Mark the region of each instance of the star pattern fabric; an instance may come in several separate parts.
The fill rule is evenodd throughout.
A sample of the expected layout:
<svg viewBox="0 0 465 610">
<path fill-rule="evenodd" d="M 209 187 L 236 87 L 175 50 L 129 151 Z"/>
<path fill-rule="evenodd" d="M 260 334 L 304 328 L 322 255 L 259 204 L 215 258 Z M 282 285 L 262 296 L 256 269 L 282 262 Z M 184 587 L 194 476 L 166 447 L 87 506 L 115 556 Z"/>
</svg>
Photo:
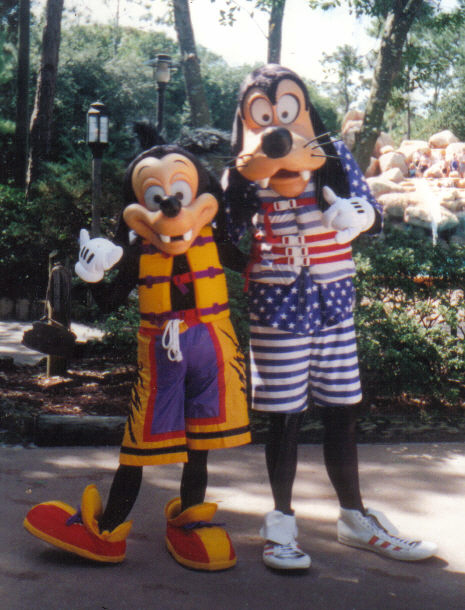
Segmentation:
<svg viewBox="0 0 465 610">
<path fill-rule="evenodd" d="M 344 169 L 347 175 L 347 179 L 350 187 L 350 197 L 360 197 L 364 198 L 377 210 L 382 214 L 382 208 L 372 194 L 364 176 L 351 153 L 344 143 L 340 141 L 337 141 L 333 143 L 340 158 Z"/>
<path fill-rule="evenodd" d="M 318 334 L 320 330 L 332 326 L 349 318 L 352 314 L 355 296 L 355 292 L 351 277 L 334 282 L 319 284 L 312 281 L 308 268 L 303 268 L 296 281 L 290 285 L 280 284 L 267 285 L 256 282 L 250 282 L 249 289 L 249 304 L 251 315 L 263 325 L 301 335 Z"/>
</svg>

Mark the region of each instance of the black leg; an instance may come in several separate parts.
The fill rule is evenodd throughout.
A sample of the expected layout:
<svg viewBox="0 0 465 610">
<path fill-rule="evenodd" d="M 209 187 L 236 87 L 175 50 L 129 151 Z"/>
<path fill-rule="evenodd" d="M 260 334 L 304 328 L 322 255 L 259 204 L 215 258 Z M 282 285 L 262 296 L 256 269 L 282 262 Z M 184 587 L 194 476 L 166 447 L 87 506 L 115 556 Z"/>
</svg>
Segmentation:
<svg viewBox="0 0 465 610">
<path fill-rule="evenodd" d="M 338 497 L 341 507 L 348 509 L 354 509 L 364 511 L 359 482 L 358 457 L 356 437 L 356 416 L 354 407 L 330 407 L 323 410 L 323 421 L 325 430 L 324 439 L 324 456 L 327 472 Z"/>
<path fill-rule="evenodd" d="M 291 507 L 292 499 L 292 491 L 296 473 L 298 453 L 298 437 L 303 418 L 303 413 L 296 414 L 270 414 L 268 438 L 265 449 L 266 461 L 269 478 L 276 509 L 286 514 L 293 515 L 293 511 Z"/>
<path fill-rule="evenodd" d="M 181 501 L 182 511 L 194 505 L 204 503 L 208 480 L 207 463 L 208 451 L 204 451 L 188 450 L 188 461 L 184 464 L 181 482 Z"/>
<path fill-rule="evenodd" d="M 120 465 L 115 474 L 109 496 L 106 508 L 99 522 L 100 531 L 111 531 L 126 520 L 137 498 L 139 492 L 142 479 L 142 467 Z"/>
</svg>

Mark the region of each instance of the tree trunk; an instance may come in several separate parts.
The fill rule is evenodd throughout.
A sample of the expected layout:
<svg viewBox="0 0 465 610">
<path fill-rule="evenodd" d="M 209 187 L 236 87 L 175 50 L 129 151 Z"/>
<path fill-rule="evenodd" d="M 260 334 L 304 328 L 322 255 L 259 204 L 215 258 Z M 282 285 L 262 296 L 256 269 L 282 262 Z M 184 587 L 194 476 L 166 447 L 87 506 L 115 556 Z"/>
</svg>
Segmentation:
<svg viewBox="0 0 465 610">
<path fill-rule="evenodd" d="M 279 64 L 281 60 L 282 28 L 283 19 L 286 0 L 272 0 L 268 32 L 268 62 Z"/>
<path fill-rule="evenodd" d="M 386 18 L 369 98 L 366 109 L 362 128 L 357 138 L 354 155 L 362 171 L 366 170 L 370 162 L 371 155 L 382 125 L 383 118 L 387 103 L 389 99 L 393 82 L 399 70 L 401 61 L 403 48 L 409 31 L 416 16 L 424 4 L 424 0 L 397 0 Z"/>
<path fill-rule="evenodd" d="M 17 81 L 15 145 L 15 156 L 14 177 L 16 186 L 24 189 L 26 182 L 27 161 L 28 149 L 29 111 L 28 99 L 29 97 L 29 75 L 30 41 L 30 0 L 20 0 L 19 7 L 19 31 L 18 54 Z"/>
<path fill-rule="evenodd" d="M 184 77 L 187 96 L 191 111 L 191 121 L 193 127 L 199 127 L 209 125 L 211 121 L 209 108 L 204 90 L 200 67 L 200 63 L 197 55 L 193 29 L 191 20 L 188 0 L 173 0 L 173 5 L 175 21 L 175 28 L 177 33 L 178 41 L 181 53 L 181 60 Z"/>
<path fill-rule="evenodd" d="M 27 178 L 27 192 L 38 176 L 41 164 L 48 157 L 50 144 L 52 119 L 58 64 L 61 29 L 61 22 L 64 0 L 48 0 L 46 10 L 46 21 L 43 33 L 41 63 L 37 83 L 33 114 L 31 119 L 29 160 Z"/>
</svg>

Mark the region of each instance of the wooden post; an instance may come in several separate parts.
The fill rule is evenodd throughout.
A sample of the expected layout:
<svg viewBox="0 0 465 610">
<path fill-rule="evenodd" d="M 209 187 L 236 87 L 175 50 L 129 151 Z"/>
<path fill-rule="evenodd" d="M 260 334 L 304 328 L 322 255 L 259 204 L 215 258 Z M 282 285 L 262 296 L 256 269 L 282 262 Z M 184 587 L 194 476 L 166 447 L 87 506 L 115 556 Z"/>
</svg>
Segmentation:
<svg viewBox="0 0 465 610">
<path fill-rule="evenodd" d="M 51 267 L 50 261 L 49 274 L 49 282 L 47 292 L 46 301 L 48 316 L 49 320 L 54 320 L 69 329 L 71 320 L 71 273 L 60 262 Z M 58 375 L 62 376 L 65 375 L 68 367 L 68 361 L 62 356 L 47 355 L 47 377 Z"/>
</svg>

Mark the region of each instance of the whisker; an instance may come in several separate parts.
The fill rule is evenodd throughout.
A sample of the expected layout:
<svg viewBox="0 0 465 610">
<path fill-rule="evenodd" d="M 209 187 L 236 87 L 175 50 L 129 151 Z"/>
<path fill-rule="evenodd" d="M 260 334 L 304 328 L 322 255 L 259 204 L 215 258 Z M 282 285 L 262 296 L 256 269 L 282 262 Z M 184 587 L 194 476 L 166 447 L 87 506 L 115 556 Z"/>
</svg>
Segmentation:
<svg viewBox="0 0 465 610">
<path fill-rule="evenodd" d="M 312 157 L 319 158 L 325 158 L 340 159 L 340 157 L 339 156 L 326 154 L 324 155 L 312 154 Z"/>
<path fill-rule="evenodd" d="M 319 140 L 321 138 L 331 136 L 332 131 L 328 131 L 317 136 L 308 141 L 304 147 L 307 146 L 308 146 L 314 142 Z"/>
<path fill-rule="evenodd" d="M 334 135 L 335 137 L 336 133 L 332 134 L 332 132 L 326 132 L 322 134 L 321 134 L 310 140 L 304 145 L 304 148 L 311 145 L 312 144 L 314 144 L 314 146 L 323 146 L 331 143 L 336 142 L 342 141 L 342 138 L 335 138 L 330 136 Z M 328 137 L 329 136 L 330 138 L 324 142 L 319 141 L 320 139 L 324 137 Z"/>
</svg>

